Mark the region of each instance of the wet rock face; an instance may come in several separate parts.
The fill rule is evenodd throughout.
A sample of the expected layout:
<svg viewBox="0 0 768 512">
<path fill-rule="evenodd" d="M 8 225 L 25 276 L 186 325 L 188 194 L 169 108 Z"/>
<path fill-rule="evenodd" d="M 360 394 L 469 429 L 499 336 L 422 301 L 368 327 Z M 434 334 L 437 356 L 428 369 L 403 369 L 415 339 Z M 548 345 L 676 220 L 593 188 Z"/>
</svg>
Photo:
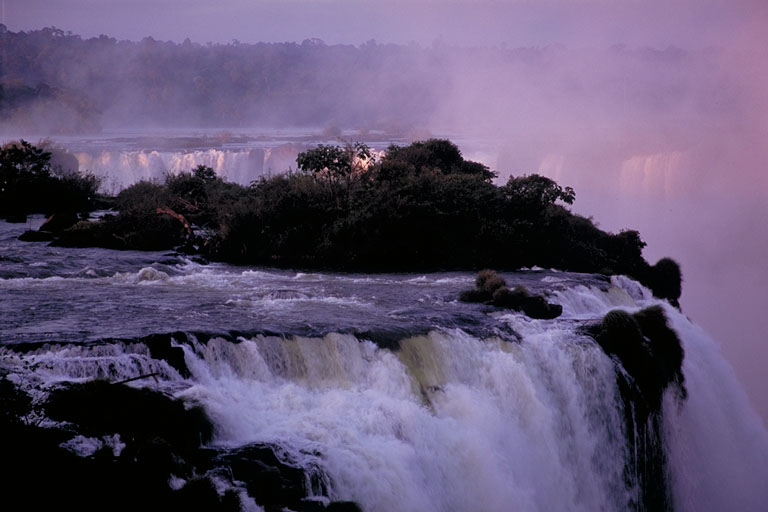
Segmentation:
<svg viewBox="0 0 768 512">
<path fill-rule="evenodd" d="M 15 405 L 16 414 L 0 417 L 0 449 L 4 456 L 4 465 L 12 470 L 3 480 L 5 486 L 4 503 L 27 503 L 27 508 L 43 510 L 183 510 L 186 505 L 203 505 L 205 510 L 225 512 L 241 510 L 239 498 L 234 491 L 220 495 L 208 477 L 197 473 L 194 461 L 202 443 L 211 440 L 212 425 L 201 408 L 188 408 L 181 402 L 154 391 L 95 381 L 62 386 L 51 392 L 46 400 L 34 402 L 10 381 L 4 380 L 1 387 L 2 401 Z M 63 423 L 43 429 L 36 423 L 44 416 Z M 175 488 L 168 484 L 172 479 L 180 483 Z"/>
<path fill-rule="evenodd" d="M 55 240 L 55 235 L 50 232 L 32 230 L 28 230 L 19 236 L 19 240 L 29 242 L 49 242 Z"/>
<path fill-rule="evenodd" d="M 0 382 L 0 448 L 6 469 L 4 503 L 27 503 L 30 509 L 51 510 L 61 509 L 133 511 L 203 510 L 215 512 L 234 512 L 244 509 L 240 492 L 246 493 L 267 511 L 294 510 L 298 512 L 323 511 L 360 511 L 359 505 L 351 502 L 329 502 L 327 480 L 319 467 L 310 470 L 282 462 L 271 445 L 256 444 L 234 449 L 221 449 L 206 447 L 213 437 L 213 425 L 204 410 L 153 390 L 100 381 L 63 385 L 51 392 L 46 400 L 36 405 L 29 395 L 4 377 Z M 33 421 L 37 413 L 62 423 L 53 428 L 41 428 Z M 222 493 L 219 486 L 223 483 L 231 488 Z"/>
<path fill-rule="evenodd" d="M 71 385 L 52 391 L 45 405 L 45 413 L 52 419 L 76 424 L 82 433 L 95 436 L 119 433 L 124 440 L 163 439 L 176 450 L 183 452 L 193 450 L 210 441 L 213 435 L 213 425 L 201 407 L 186 408 L 184 403 L 152 390 L 110 383 L 106 381 L 90 381 Z"/>
</svg>

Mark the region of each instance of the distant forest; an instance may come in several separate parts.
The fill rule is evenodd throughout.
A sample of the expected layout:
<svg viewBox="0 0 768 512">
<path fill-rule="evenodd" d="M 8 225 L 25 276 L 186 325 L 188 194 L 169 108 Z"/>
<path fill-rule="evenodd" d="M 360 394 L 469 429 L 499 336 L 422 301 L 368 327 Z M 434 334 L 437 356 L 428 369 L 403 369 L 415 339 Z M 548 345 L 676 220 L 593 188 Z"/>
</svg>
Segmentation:
<svg viewBox="0 0 768 512">
<path fill-rule="evenodd" d="M 212 44 L 161 42 L 148 37 L 138 42 L 120 41 L 104 35 L 87 39 L 53 27 L 27 32 L 12 32 L 0 24 L 0 132 L 69 133 L 97 133 L 104 127 L 186 127 L 307 126 L 407 132 L 441 116 L 455 127 L 472 122 L 470 113 L 476 110 L 505 119 L 528 115 L 525 105 L 551 105 L 555 112 L 566 110 L 572 105 L 635 103 L 638 112 L 664 111 L 692 89 L 680 69 L 696 66 L 707 70 L 707 58 L 694 57 L 680 50 L 628 49 L 619 45 L 595 54 L 571 51 L 557 45 L 543 48 L 460 48 L 437 45 L 430 46 L 382 44 L 371 41 L 361 45 L 327 45 L 315 38 L 301 43 Z M 523 98 L 513 106 L 507 99 Z"/>
<path fill-rule="evenodd" d="M 307 125 L 332 124 L 381 128 L 388 124 L 408 125 L 431 115 L 436 97 L 432 92 L 447 80 L 438 52 L 407 46 L 367 44 L 361 46 L 327 45 L 318 40 L 307 40 L 302 43 L 209 44 L 161 42 L 148 37 L 139 42 L 121 41 L 105 36 L 87 39 L 54 28 L 14 33 L 1 26 L 3 55 L 0 83 L 0 112 L 8 123 L 13 118 L 21 127 L 55 121 L 59 132 L 97 132 L 107 116 L 121 124 L 179 126 Z"/>
</svg>

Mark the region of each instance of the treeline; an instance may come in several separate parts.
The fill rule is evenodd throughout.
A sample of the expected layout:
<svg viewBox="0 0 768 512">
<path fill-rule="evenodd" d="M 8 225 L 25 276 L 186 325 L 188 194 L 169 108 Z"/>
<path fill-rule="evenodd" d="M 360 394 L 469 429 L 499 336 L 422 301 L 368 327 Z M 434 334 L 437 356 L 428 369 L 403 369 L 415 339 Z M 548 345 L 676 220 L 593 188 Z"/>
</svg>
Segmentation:
<svg viewBox="0 0 768 512">
<path fill-rule="evenodd" d="M 510 270 L 536 266 L 580 272 L 631 275 L 652 288 L 658 296 L 675 300 L 680 296 L 680 273 L 676 263 L 666 258 L 652 268 L 642 257 L 643 242 L 636 230 L 613 234 L 602 231 L 589 219 L 573 213 L 566 207 L 574 202 L 575 192 L 541 175 L 513 176 L 502 187 L 492 183 L 495 173 L 482 164 L 464 159 L 456 145 L 447 140 L 431 139 L 401 147 L 392 145 L 379 161 L 365 145 L 319 146 L 298 155 L 298 171 L 263 178 L 246 187 L 222 181 L 210 168 L 201 166 L 191 172 L 167 176 L 163 183 L 143 181 L 124 189 L 113 201 L 119 212 L 98 222 L 69 223 L 58 235 L 58 245 L 154 250 L 177 248 L 227 262 L 299 268 L 371 271 L 416 271 L 493 268 Z"/>
<path fill-rule="evenodd" d="M 446 71 L 435 54 L 414 46 L 380 45 L 372 43 L 358 47 L 347 45 L 328 46 L 317 40 L 307 40 L 302 43 L 209 44 L 161 42 L 148 37 L 139 42 L 121 41 L 105 36 L 87 39 L 55 28 L 13 33 L 0 25 L 0 36 L 6 57 L 0 69 L 0 113 L 5 123 L 29 130 L 42 129 L 44 133 L 97 131 L 105 121 L 114 120 L 124 125 L 199 126 L 285 125 L 320 126 L 327 124 L 380 129 L 397 129 L 427 117 L 433 111 L 438 85 L 447 83 Z"/>
<path fill-rule="evenodd" d="M 467 48 L 367 43 L 360 45 L 327 45 L 315 39 L 297 43 L 220 44 L 174 43 L 146 38 L 138 42 L 116 40 L 106 35 L 88 39 L 52 27 L 32 31 L 12 32 L 0 24 L 0 42 L 4 57 L 0 65 L 0 128 L 9 132 L 60 133 L 97 132 L 101 126 L 229 126 L 338 126 L 346 129 L 379 130 L 403 133 L 437 117 L 461 130 L 479 107 L 483 117 L 495 117 L 498 111 L 520 116 L 526 109 L 492 108 L 523 97 L 524 103 L 548 105 L 557 99 L 559 110 L 575 103 L 629 102 L 643 112 L 656 109 L 666 110 L 692 87 L 681 70 L 697 64 L 697 60 L 678 50 L 629 49 L 618 47 L 595 53 L 570 51 L 558 46 L 542 48 Z M 450 104 L 449 113 L 462 112 L 456 120 L 443 109 Z"/>
</svg>

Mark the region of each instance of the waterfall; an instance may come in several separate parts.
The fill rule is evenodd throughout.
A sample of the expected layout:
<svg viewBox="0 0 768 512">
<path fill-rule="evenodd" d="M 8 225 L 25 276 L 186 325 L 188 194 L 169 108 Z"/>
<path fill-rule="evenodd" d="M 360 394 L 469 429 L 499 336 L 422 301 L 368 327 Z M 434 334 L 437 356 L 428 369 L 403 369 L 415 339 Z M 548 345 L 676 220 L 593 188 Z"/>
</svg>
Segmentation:
<svg viewBox="0 0 768 512">
<path fill-rule="evenodd" d="M 246 185 L 262 176 L 283 172 L 296 167 L 295 159 L 302 147 L 295 144 L 282 144 L 274 147 L 243 149 L 206 149 L 183 151 L 139 150 L 107 150 L 99 152 L 83 151 L 75 153 L 80 170 L 87 171 L 102 178 L 102 190 L 114 193 L 140 180 L 163 179 L 166 174 L 174 174 L 191 170 L 200 165 L 211 167 L 220 176 L 229 181 Z"/>
<path fill-rule="evenodd" d="M 516 313 L 494 313 L 509 330 L 483 337 L 458 328 L 437 328 L 401 338 L 396 347 L 384 347 L 360 334 L 332 332 L 319 336 L 265 334 L 199 337 L 190 333 L 170 335 L 172 349 L 183 352 L 183 364 L 159 357 L 145 340 L 121 340 L 89 345 L 48 345 L 23 351 L 1 346 L 3 358 L 20 361 L 16 370 L 30 382 L 46 383 L 99 377 L 120 380 L 154 373 L 156 381 L 140 380 L 132 384 L 154 387 L 203 405 L 217 427 L 213 446 L 232 448 L 258 443 L 272 446 L 282 459 L 311 473 L 308 495 L 327 493 L 327 499 L 356 501 L 366 511 L 431 511 L 658 510 L 650 500 L 643 468 L 661 471 L 652 477 L 669 484 L 657 501 L 676 510 L 761 510 L 768 501 L 768 436 L 715 343 L 677 310 L 663 303 L 666 318 L 683 343 L 686 398 L 668 389 L 658 415 L 646 423 L 624 388 L 633 382 L 616 359 L 608 356 L 586 328 L 614 308 L 634 312 L 658 302 L 643 288 L 627 278 L 615 278 L 607 287 L 575 286 L 554 294 L 565 313 L 556 321 L 532 320 Z M 661 452 L 662 462 L 650 460 Z"/>
</svg>

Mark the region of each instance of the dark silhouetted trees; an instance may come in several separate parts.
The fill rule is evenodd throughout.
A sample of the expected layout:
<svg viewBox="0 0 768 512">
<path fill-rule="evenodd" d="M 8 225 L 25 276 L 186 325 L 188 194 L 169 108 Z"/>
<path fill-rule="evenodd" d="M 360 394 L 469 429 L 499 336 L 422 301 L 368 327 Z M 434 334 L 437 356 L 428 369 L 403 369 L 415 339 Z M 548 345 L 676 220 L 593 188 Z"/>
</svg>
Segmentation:
<svg viewBox="0 0 768 512">
<path fill-rule="evenodd" d="M 77 224 L 59 234 L 56 244 L 134 249 L 164 249 L 181 246 L 188 251 L 200 251 L 212 258 L 236 263 L 347 270 L 387 271 L 494 268 L 506 270 L 535 266 L 573 271 L 629 275 L 648 285 L 657 296 L 675 301 L 680 295 L 680 270 L 675 262 L 666 258 L 651 268 L 641 255 L 645 244 L 636 231 L 603 232 L 591 221 L 566 209 L 575 199 L 574 191 L 540 175 L 512 177 L 503 187 L 490 182 L 495 174 L 482 164 L 465 160 L 456 146 L 448 140 L 432 139 L 402 147 L 394 146 L 377 162 L 365 144 L 348 144 L 342 147 L 322 145 L 301 153 L 297 160 L 299 171 L 263 178 L 246 187 L 225 182 L 206 166 L 166 177 L 164 183 L 143 181 L 126 188 L 113 200 L 120 213 L 98 222 Z M 51 179 L 47 154 L 25 143 L 7 149 L 2 171 L 10 177 L 20 173 L 26 179 Z M 498 300 L 512 304 L 517 298 L 506 293 Z"/>
<path fill-rule="evenodd" d="M 0 218 L 22 219 L 31 213 L 78 213 L 92 210 L 100 180 L 93 175 L 70 172 L 62 172 L 51 165 L 51 153 L 35 146 L 23 140 L 0 146 Z"/>
</svg>

